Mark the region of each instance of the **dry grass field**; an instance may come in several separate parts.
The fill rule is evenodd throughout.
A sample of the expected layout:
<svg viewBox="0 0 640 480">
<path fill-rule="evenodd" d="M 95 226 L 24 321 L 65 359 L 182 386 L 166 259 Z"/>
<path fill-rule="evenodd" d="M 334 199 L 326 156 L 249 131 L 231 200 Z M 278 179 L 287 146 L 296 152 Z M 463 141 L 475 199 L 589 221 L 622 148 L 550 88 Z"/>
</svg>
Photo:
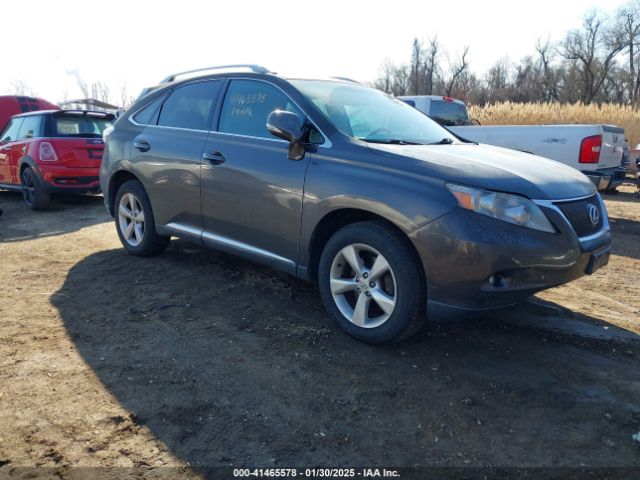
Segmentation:
<svg viewBox="0 0 640 480">
<path fill-rule="evenodd" d="M 610 124 L 620 126 L 624 128 L 631 147 L 640 143 L 640 112 L 638 108 L 626 105 L 610 104 L 595 105 L 544 103 L 520 103 L 505 102 L 487 105 L 483 107 L 471 105 L 469 109 L 470 117 L 479 120 L 482 125 L 517 125 L 563 123 L 589 123 Z"/>
</svg>

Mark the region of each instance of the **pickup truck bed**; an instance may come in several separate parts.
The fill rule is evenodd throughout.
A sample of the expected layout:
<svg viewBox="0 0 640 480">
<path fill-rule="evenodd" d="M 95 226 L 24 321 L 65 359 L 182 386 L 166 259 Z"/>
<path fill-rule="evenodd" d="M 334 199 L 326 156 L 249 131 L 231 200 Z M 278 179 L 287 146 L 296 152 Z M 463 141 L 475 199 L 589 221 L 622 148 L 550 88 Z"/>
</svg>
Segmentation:
<svg viewBox="0 0 640 480">
<path fill-rule="evenodd" d="M 447 128 L 458 136 L 473 141 L 522 151 L 549 158 L 577 169 L 589 177 L 600 191 L 614 188 L 624 180 L 626 170 L 622 164 L 625 145 L 625 130 L 617 126 L 593 124 L 516 125 L 473 126 L 468 114 L 467 106 L 460 100 L 444 96 L 426 95 L 424 96 L 404 96 L 399 98 Z"/>
</svg>

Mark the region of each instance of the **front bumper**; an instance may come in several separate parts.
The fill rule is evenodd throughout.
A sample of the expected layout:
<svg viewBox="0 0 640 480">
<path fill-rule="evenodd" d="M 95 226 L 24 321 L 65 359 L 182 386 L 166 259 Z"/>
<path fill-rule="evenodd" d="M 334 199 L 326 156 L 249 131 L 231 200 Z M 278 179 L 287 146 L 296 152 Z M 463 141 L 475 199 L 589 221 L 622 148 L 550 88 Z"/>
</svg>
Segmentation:
<svg viewBox="0 0 640 480">
<path fill-rule="evenodd" d="M 480 215 L 461 208 L 457 208 L 409 235 L 420 255 L 427 280 L 428 299 L 431 304 L 467 311 L 475 311 L 503 307 L 517 303 L 539 291 L 566 283 L 586 274 L 594 255 L 606 256 L 611 243 L 611 236 L 607 220 L 600 233 L 579 240 L 572 227 L 560 211 L 552 206 L 540 206 L 559 232 L 553 234 L 532 230 Z"/>
</svg>

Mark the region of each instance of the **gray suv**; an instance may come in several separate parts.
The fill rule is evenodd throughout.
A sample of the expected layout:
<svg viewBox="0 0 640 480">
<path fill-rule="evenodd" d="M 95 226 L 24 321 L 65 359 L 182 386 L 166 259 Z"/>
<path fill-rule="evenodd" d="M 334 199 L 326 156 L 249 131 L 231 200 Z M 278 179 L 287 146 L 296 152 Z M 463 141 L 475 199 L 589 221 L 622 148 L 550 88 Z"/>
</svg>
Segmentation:
<svg viewBox="0 0 640 480">
<path fill-rule="evenodd" d="M 608 262 L 610 230 L 605 207 L 592 182 L 575 169 L 535 155 L 464 141 L 402 101 L 347 79 L 310 79 L 284 78 L 255 65 L 191 73 L 181 80 L 178 73 L 145 93 L 108 131 L 100 179 L 106 205 L 125 249 L 133 255 L 148 256 L 164 251 L 173 235 L 266 264 L 317 284 L 328 312 L 346 332 L 365 342 L 379 344 L 398 341 L 417 331 L 430 311 L 446 310 L 467 313 L 514 304 L 537 292 L 591 273 Z"/>
</svg>

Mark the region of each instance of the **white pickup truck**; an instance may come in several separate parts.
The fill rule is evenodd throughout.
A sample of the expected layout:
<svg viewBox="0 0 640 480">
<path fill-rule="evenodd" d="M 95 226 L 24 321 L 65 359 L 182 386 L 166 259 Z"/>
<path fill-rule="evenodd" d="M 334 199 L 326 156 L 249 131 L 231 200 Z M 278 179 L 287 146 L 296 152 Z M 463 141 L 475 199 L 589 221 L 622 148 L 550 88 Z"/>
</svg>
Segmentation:
<svg viewBox="0 0 640 480">
<path fill-rule="evenodd" d="M 616 126 L 592 124 L 520 125 L 506 125 L 482 126 L 474 125 L 470 119 L 465 103 L 450 97 L 434 96 L 404 96 L 399 98 L 424 113 L 462 138 L 480 143 L 489 144 L 531 153 L 552 159 L 578 169 L 592 180 L 599 190 L 610 190 L 621 184 L 625 177 L 625 169 L 621 166 L 625 144 L 625 129 Z"/>
</svg>

